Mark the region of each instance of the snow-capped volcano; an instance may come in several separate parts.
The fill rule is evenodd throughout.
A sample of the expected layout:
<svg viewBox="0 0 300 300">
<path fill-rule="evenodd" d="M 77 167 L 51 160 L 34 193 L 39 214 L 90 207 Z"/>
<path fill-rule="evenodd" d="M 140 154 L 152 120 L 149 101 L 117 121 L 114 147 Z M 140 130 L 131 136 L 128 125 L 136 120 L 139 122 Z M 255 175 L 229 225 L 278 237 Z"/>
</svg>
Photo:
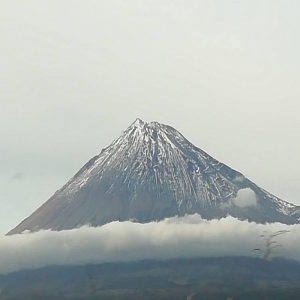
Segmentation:
<svg viewBox="0 0 300 300">
<path fill-rule="evenodd" d="M 53 195 L 49 200 L 8 234 L 15 234 L 25 230 L 36 231 L 43 229 L 62 230 L 75 228 L 87 224 L 98 226 L 116 220 L 122 221 L 129 220 L 134 220 L 138 222 L 146 222 L 158 220 L 172 216 L 198 213 L 206 219 L 226 217 L 228 214 L 238 218 L 262 223 L 267 222 L 298 223 L 300 216 L 300 207 L 281 200 L 260 188 L 241 174 L 215 159 L 189 142 L 184 136 L 172 127 L 155 122 L 146 123 L 137 118 L 113 143 L 92 159 L 64 186 Z"/>
</svg>

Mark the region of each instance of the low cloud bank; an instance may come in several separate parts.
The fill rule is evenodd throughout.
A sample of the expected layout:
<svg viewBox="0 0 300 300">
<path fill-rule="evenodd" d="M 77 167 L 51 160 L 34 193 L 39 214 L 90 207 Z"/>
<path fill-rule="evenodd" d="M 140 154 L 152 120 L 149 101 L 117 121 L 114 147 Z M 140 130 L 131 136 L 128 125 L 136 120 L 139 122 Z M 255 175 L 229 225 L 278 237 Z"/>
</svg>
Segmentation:
<svg viewBox="0 0 300 300">
<path fill-rule="evenodd" d="M 255 256 L 263 257 L 267 251 L 267 239 L 273 234 L 282 230 L 287 230 L 287 233 L 278 235 L 271 240 L 277 242 L 271 244 L 274 248 L 271 252 L 272 256 L 282 256 L 300 261 L 300 225 L 268 224 L 264 225 L 240 221 L 231 217 L 220 220 L 207 221 L 202 219 L 199 215 L 193 215 L 180 218 L 175 217 L 158 222 L 143 224 L 128 222 L 115 222 L 96 228 L 86 227 L 62 232 L 46 231 L 35 233 L 26 233 L 19 235 L 0 237 L 0 275 L 24 269 L 31 269 L 43 267 L 49 265 L 82 265 L 92 263 L 131 261 L 146 259 L 166 259 L 186 257 Z"/>
</svg>

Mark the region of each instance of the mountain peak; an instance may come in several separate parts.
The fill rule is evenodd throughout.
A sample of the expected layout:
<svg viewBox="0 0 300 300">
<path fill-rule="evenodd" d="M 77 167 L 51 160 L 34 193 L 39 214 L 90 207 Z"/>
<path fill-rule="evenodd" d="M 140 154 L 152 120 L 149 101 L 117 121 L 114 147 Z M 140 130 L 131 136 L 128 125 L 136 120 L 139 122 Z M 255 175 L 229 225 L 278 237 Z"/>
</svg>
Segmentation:
<svg viewBox="0 0 300 300">
<path fill-rule="evenodd" d="M 134 147 L 136 141 L 140 142 L 137 144 L 146 143 L 157 143 L 168 144 L 174 146 L 170 139 L 171 136 L 180 136 L 179 132 L 169 126 L 160 123 L 156 121 L 149 122 L 145 122 L 140 119 L 136 119 L 123 133 L 116 141 L 115 143 L 120 145 L 123 143 L 130 143 L 131 146 Z"/>
<path fill-rule="evenodd" d="M 241 174 L 215 159 L 205 152 L 191 144 L 186 138 L 173 127 L 155 122 L 145 122 L 137 118 L 122 134 L 98 155 L 93 158 L 64 186 L 51 197 L 46 203 L 14 229 L 9 234 L 18 233 L 27 229 L 33 231 L 44 229 L 62 230 L 75 228 L 87 224 L 94 226 L 99 226 L 115 220 L 124 221 L 133 219 L 139 222 L 146 222 L 158 220 L 173 216 L 198 213 L 204 218 L 208 219 L 225 217 L 229 215 L 242 219 L 263 223 L 268 222 L 297 223 L 300 216 L 300 208 L 284 201 L 270 194 L 256 185 Z"/>
<path fill-rule="evenodd" d="M 139 129 L 161 129 L 167 126 L 156 121 L 146 122 L 138 118 L 129 126 L 129 130 L 132 127 Z"/>
<path fill-rule="evenodd" d="M 138 128 L 143 126 L 145 123 L 144 121 L 139 118 L 138 118 L 131 124 L 134 126 Z"/>
</svg>

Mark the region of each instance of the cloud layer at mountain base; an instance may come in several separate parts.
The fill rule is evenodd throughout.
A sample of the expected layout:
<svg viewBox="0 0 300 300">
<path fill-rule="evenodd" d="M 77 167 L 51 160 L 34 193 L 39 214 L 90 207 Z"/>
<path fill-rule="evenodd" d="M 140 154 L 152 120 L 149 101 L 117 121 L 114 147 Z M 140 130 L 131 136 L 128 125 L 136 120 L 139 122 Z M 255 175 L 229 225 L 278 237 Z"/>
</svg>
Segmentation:
<svg viewBox="0 0 300 300">
<path fill-rule="evenodd" d="M 206 221 L 198 215 L 193 215 L 180 218 L 175 217 L 158 222 L 144 224 L 128 222 L 113 222 L 97 228 L 85 226 L 78 229 L 58 232 L 50 231 L 42 231 L 35 233 L 25 233 L 17 235 L 0 237 L 0 275 L 24 269 L 31 269 L 43 267 L 49 265 L 81 265 L 95 263 L 126 261 L 133 261 L 145 259 L 163 259 L 195 257 L 246 256 L 252 257 L 256 256 L 263 257 L 267 250 L 267 241 L 269 237 L 279 231 L 285 230 L 289 232 L 272 237 L 274 247 L 271 252 L 271 256 L 280 256 L 300 261 L 300 225 L 268 224 L 264 225 L 240 221 L 231 217 L 219 220 Z"/>
</svg>

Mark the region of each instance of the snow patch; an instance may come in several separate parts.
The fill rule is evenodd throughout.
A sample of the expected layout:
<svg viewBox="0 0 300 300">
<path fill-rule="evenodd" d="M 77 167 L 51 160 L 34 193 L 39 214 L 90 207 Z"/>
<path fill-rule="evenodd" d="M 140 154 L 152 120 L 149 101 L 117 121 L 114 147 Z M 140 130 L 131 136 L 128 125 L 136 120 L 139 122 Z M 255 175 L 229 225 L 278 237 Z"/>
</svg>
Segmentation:
<svg viewBox="0 0 300 300">
<path fill-rule="evenodd" d="M 235 182 L 243 182 L 245 179 L 245 177 L 241 174 L 237 175 L 233 180 Z"/>
</svg>

